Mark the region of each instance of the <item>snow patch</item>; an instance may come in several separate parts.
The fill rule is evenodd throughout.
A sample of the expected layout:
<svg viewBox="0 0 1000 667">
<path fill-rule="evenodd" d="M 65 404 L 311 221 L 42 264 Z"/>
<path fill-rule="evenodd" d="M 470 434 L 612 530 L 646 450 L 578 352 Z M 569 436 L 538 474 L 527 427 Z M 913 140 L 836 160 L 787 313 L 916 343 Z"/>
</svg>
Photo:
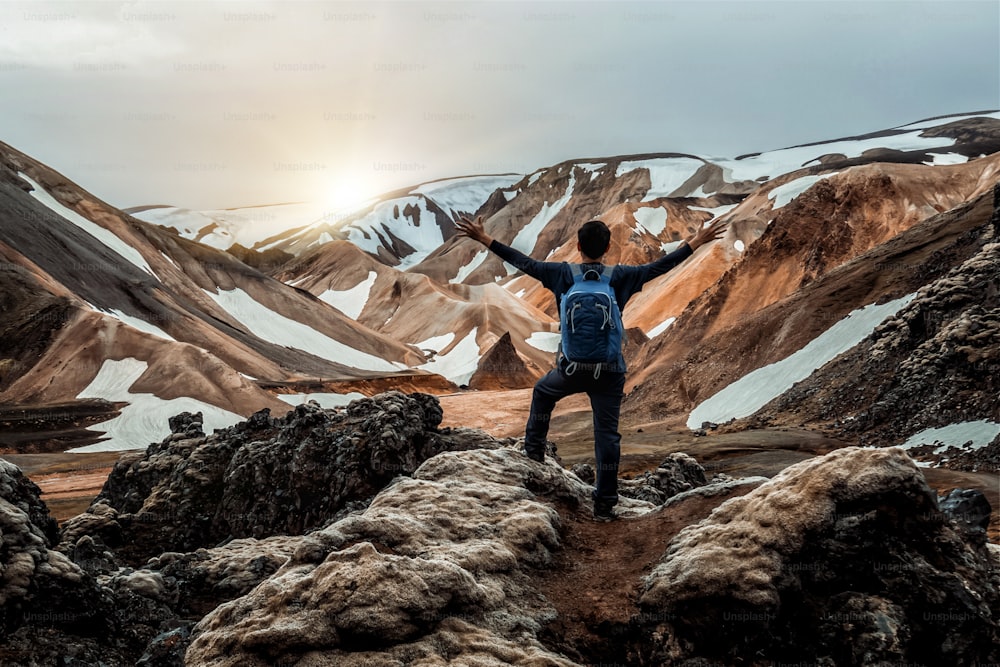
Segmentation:
<svg viewBox="0 0 1000 667">
<path fill-rule="evenodd" d="M 240 288 L 227 291 L 220 290 L 217 294 L 205 290 L 207 295 L 251 333 L 261 339 L 282 346 L 298 349 L 324 359 L 358 369 L 381 371 L 397 371 L 402 367 L 333 339 L 307 325 L 282 315 L 266 307 Z"/>
<path fill-rule="evenodd" d="M 576 163 L 574 166 L 579 168 L 587 172 L 590 172 L 590 180 L 591 182 L 598 177 L 607 165 L 606 161 L 601 163 Z"/>
<path fill-rule="evenodd" d="M 695 210 L 709 212 L 712 216 L 712 220 L 722 216 L 735 208 L 739 204 L 726 204 L 713 207 L 688 206 L 688 210 Z"/>
<path fill-rule="evenodd" d="M 735 248 L 737 252 L 743 253 L 745 250 L 745 245 L 743 241 L 738 239 L 734 242 L 734 248 Z"/>
<path fill-rule="evenodd" d="M 449 280 L 449 283 L 461 283 L 483 263 L 490 254 L 489 250 L 484 250 L 478 252 L 468 263 L 460 267 L 455 277 Z"/>
<path fill-rule="evenodd" d="M 832 176 L 840 172 L 834 172 L 826 174 L 805 176 L 795 179 L 773 189 L 768 194 L 768 198 L 775 202 L 772 206 L 772 210 L 783 207 L 789 203 L 816 183 Z"/>
<path fill-rule="evenodd" d="M 532 253 L 537 242 L 538 236 L 548 224 L 562 209 L 572 197 L 575 185 L 575 177 L 571 170 L 567 189 L 563 196 L 550 205 L 547 198 L 539 211 L 530 222 L 521 229 L 511 243 L 510 246 L 528 255 Z"/>
<path fill-rule="evenodd" d="M 968 162 L 968 157 L 958 153 L 951 152 L 949 153 L 928 153 L 928 155 L 932 156 L 932 161 L 924 161 L 923 164 L 930 166 L 962 164 Z"/>
<path fill-rule="evenodd" d="M 436 353 L 448 347 L 455 338 L 455 333 L 449 332 L 445 334 L 429 338 L 413 345 L 422 350 L 430 350 Z"/>
<path fill-rule="evenodd" d="M 475 327 L 461 340 L 453 345 L 446 353 L 436 355 L 433 360 L 417 367 L 428 372 L 439 374 L 457 385 L 466 385 L 477 369 L 480 359 L 479 345 L 476 341 L 477 327 Z M 450 333 L 443 336 L 434 337 L 417 345 L 423 349 L 447 349 L 447 344 L 443 346 L 439 344 L 447 337 L 449 342 L 454 338 L 454 334 Z"/>
<path fill-rule="evenodd" d="M 144 319 L 126 314 L 119 310 L 113 309 L 106 311 L 94 308 L 99 312 L 113 317 L 136 329 L 170 341 L 176 340 L 159 327 Z"/>
<path fill-rule="evenodd" d="M 667 209 L 660 207 L 642 207 L 633 212 L 633 217 L 637 225 L 651 234 L 657 236 L 665 230 L 668 216 Z"/>
<path fill-rule="evenodd" d="M 685 241 L 683 240 L 676 241 L 661 243 L 661 250 L 664 254 L 668 254 L 679 248 Z"/>
<path fill-rule="evenodd" d="M 669 196 L 688 180 L 694 173 L 704 165 L 704 161 L 692 158 L 673 157 L 669 158 L 656 158 L 647 160 L 629 161 L 621 162 L 616 169 L 616 178 L 637 169 L 644 168 L 648 170 L 651 186 L 641 201 L 645 202 L 661 197 Z"/>
<path fill-rule="evenodd" d="M 436 215 L 427 209 L 427 200 L 422 196 L 409 196 L 380 202 L 370 211 L 363 216 L 348 223 L 342 228 L 350 242 L 369 253 L 378 254 L 378 250 L 384 246 L 383 237 L 387 240 L 390 233 L 413 248 L 414 252 L 402 258 L 396 269 L 403 271 L 419 263 L 445 242 L 443 234 L 437 223 Z M 406 208 L 411 208 L 411 214 L 403 214 Z M 400 215 L 395 216 L 397 209 Z"/>
<path fill-rule="evenodd" d="M 945 452 L 951 446 L 973 450 L 988 446 L 1000 433 L 1000 424 L 985 420 L 956 423 L 942 427 L 926 429 L 909 437 L 900 447 L 904 449 L 909 449 L 925 445 L 939 445 L 932 453 L 939 454 Z"/>
<path fill-rule="evenodd" d="M 176 230 L 181 236 L 190 240 L 194 240 L 200 230 L 212 224 L 214 220 L 205 214 L 200 212 L 178 207 L 161 207 L 133 213 L 132 216 L 147 222 Z"/>
<path fill-rule="evenodd" d="M 665 331 L 676 319 L 676 317 L 670 317 L 665 320 L 651 329 L 646 333 L 647 337 L 651 339 L 656 337 Z"/>
<path fill-rule="evenodd" d="M 316 221 L 326 213 L 325 207 L 315 203 L 299 202 L 294 203 L 199 211 L 178 207 L 170 207 L 150 209 L 133 214 L 137 218 L 151 223 L 176 229 L 184 237 L 224 251 L 237 242 L 246 247 L 252 247 L 264 240 L 291 229 L 299 228 Z M 215 229 L 201 238 L 197 238 L 201 230 L 213 224 L 218 225 Z"/>
<path fill-rule="evenodd" d="M 144 449 L 150 444 L 161 441 L 170 434 L 168 419 L 181 412 L 201 412 L 203 416 L 203 428 L 206 433 L 211 433 L 214 429 L 227 427 L 244 420 L 242 416 L 192 398 L 187 397 L 165 400 L 151 394 L 130 392 L 130 388 L 148 369 L 148 363 L 131 357 L 120 360 L 105 360 L 97 375 L 89 385 L 78 394 L 77 398 L 101 398 L 109 401 L 129 403 L 118 417 L 90 426 L 88 430 L 103 431 L 109 439 L 95 444 L 67 450 L 74 453 Z"/>
<path fill-rule="evenodd" d="M 801 349 L 780 361 L 755 370 L 720 391 L 697 406 L 691 413 L 687 421 L 688 428 L 697 429 L 705 421 L 720 423 L 750 415 L 837 356 L 860 342 L 873 331 L 877 325 L 897 312 L 914 298 L 914 293 L 881 305 L 869 305 L 854 311 L 811 341 Z"/>
<path fill-rule="evenodd" d="M 730 159 L 714 160 L 724 171 L 727 180 L 732 181 L 750 180 L 755 181 L 764 178 L 772 178 L 814 164 L 819 164 L 818 157 L 829 154 L 842 154 L 847 158 L 860 157 L 867 149 L 884 148 L 903 151 L 926 150 L 954 145 L 956 139 L 948 137 L 919 137 L 919 130 L 895 135 L 864 139 L 852 139 L 829 142 L 815 145 L 786 148 L 762 153 L 741 159 Z"/>
<path fill-rule="evenodd" d="M 155 277 L 155 274 L 139 251 L 110 231 L 83 216 L 59 202 L 46 190 L 25 174 L 19 173 L 20 177 L 27 181 L 33 188 L 30 194 L 39 202 L 61 217 L 85 231 L 102 244 L 138 268 Z"/>
<path fill-rule="evenodd" d="M 558 351 L 558 348 L 561 341 L 561 334 L 557 333 L 535 331 L 524 341 L 528 344 L 542 351 L 554 353 Z"/>
<path fill-rule="evenodd" d="M 377 272 L 372 270 L 365 279 L 352 288 L 345 290 L 327 290 L 318 296 L 319 299 L 339 310 L 352 319 L 357 319 L 368 302 L 371 290 L 378 276 Z"/>
<path fill-rule="evenodd" d="M 421 185 L 413 189 L 410 194 L 420 194 L 430 199 L 443 210 L 454 215 L 458 213 L 473 214 L 487 201 L 494 191 L 512 186 L 523 178 L 522 174 L 510 175 L 478 176 L 455 178 Z"/>
</svg>

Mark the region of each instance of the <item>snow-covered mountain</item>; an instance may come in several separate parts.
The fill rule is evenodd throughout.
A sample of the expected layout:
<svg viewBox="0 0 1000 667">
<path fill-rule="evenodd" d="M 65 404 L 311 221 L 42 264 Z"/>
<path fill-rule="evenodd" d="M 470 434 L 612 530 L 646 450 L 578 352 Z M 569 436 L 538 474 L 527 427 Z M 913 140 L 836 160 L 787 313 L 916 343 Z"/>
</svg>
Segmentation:
<svg viewBox="0 0 1000 667">
<path fill-rule="evenodd" d="M 834 351 L 850 350 L 868 327 L 938 273 L 910 276 L 904 286 L 864 263 L 887 247 L 945 228 L 998 182 L 1000 111 L 922 121 L 880 132 L 732 158 L 660 153 L 570 160 L 523 175 L 471 176 L 431 182 L 386 194 L 345 217 L 303 203 L 203 212 L 151 206 L 128 215 L 104 203 L 42 164 L 4 145 L 0 151 L 0 278 L 3 282 L 5 343 L 0 352 L 0 400 L 29 406 L 99 400 L 126 411 L 110 428 L 148 430 L 170 410 L 204 408 L 207 423 L 228 423 L 264 406 L 278 411 L 303 399 L 301 392 L 366 391 L 391 385 L 439 390 L 461 384 L 481 389 L 524 387 L 551 366 L 559 331 L 550 293 L 473 242 L 453 236 L 456 216 L 482 214 L 491 235 L 541 260 L 574 261 L 576 228 L 584 220 L 601 217 L 613 228 L 609 263 L 653 261 L 708 221 L 720 216 L 731 222 L 727 235 L 642 291 L 625 309 L 632 372 L 625 417 L 683 425 L 744 415 L 712 412 L 728 391 L 756 395 L 743 412 L 775 398 L 782 382 L 753 380 L 753 373 L 777 363 L 823 365 Z M 282 263 L 268 276 L 220 249 L 237 249 L 248 263 L 267 250 Z"/>
<path fill-rule="evenodd" d="M 421 273 L 400 270 L 382 264 L 348 241 L 335 241 L 310 250 L 284 268 L 278 278 L 309 292 L 354 318 L 360 323 L 387 336 L 411 345 L 428 355 L 428 361 L 419 367 L 444 376 L 456 384 L 483 387 L 484 378 L 476 376 L 481 360 L 506 335 L 519 354 L 511 357 L 507 372 L 534 379 L 548 366 L 555 351 L 556 325 L 552 318 L 496 284 L 472 285 L 440 283 Z"/>
<path fill-rule="evenodd" d="M 154 225 L 112 208 L 40 163 L 0 143 L 0 454 L 89 446 L 102 433 L 111 438 L 95 448 L 145 448 L 120 457 L 16 456 L 33 478 L 0 459 L 0 596 L 5 599 L 0 664 L 1000 664 L 1000 112 L 939 118 L 864 136 L 724 160 L 671 154 L 571 160 L 504 183 L 490 185 L 477 177 L 415 188 L 382 199 L 416 200 L 408 214 L 374 207 L 335 239 L 326 225 L 283 235 L 263 262 L 255 251 L 227 245 L 227 252 L 187 237 L 206 230 L 160 210 L 176 227 Z M 584 219 L 603 218 L 612 227 L 610 262 L 651 262 L 713 218 L 729 220 L 729 231 L 680 266 L 644 287 L 624 312 L 631 371 L 620 429 L 624 437 L 617 522 L 593 522 L 590 417 L 569 399 L 552 420 L 561 458 L 531 461 L 503 436 L 522 426 L 532 380 L 550 366 L 557 336 L 551 296 L 470 241 L 451 237 L 446 226 L 460 208 L 474 206 L 494 235 L 541 259 L 576 261 L 575 230 Z M 75 479 L 100 478 L 83 507 L 62 504 L 66 480 L 55 469 L 86 467 Z M 257 232 L 237 225 L 236 214 L 199 237 L 224 247 L 230 237 L 250 243 Z"/>
<path fill-rule="evenodd" d="M 304 202 L 202 211 L 164 205 L 136 207 L 123 210 L 141 220 L 175 230 L 180 236 L 225 251 L 237 243 L 248 248 L 271 236 L 306 226 L 325 215 L 324 205 Z"/>
<path fill-rule="evenodd" d="M 497 189 L 504 188 L 521 179 L 521 175 L 505 174 L 460 177 L 428 182 L 377 197 L 352 210 L 335 210 L 319 204 L 299 203 L 209 211 L 198 211 L 166 206 L 137 207 L 128 211 L 135 216 L 152 223 L 175 229 L 181 236 L 225 250 L 236 244 L 262 251 L 273 249 L 296 255 L 333 240 L 347 240 L 383 262 L 403 270 L 419 262 L 454 234 L 454 222 L 459 215 L 474 215 Z"/>
<path fill-rule="evenodd" d="M 409 369 L 425 361 L 422 352 L 364 327 L 323 302 L 248 267 L 230 255 L 134 219 L 103 203 L 53 170 L 0 143 L 0 290 L 3 297 L 0 404 L 54 405 L 88 398 L 127 404 L 119 421 L 108 426 L 116 446 L 142 447 L 166 431 L 165 415 L 196 408 L 206 413 L 206 426 L 230 424 L 262 408 L 282 409 L 286 406 L 257 382 L 284 383 L 317 378 L 351 381 L 389 374 L 427 374 Z M 122 424 L 155 419 L 155 431 L 143 435 Z"/>
<path fill-rule="evenodd" d="M 522 177 L 510 174 L 473 176 L 434 181 L 388 194 L 349 214 L 334 213 L 323 217 L 303 229 L 273 236 L 255 245 L 254 249 L 263 251 L 275 249 L 299 255 L 311 248 L 335 240 L 347 240 L 384 263 L 404 270 L 417 264 L 455 234 L 454 222 L 460 215 L 474 215 L 494 192 L 507 187 Z"/>
<path fill-rule="evenodd" d="M 849 168 L 817 184 L 781 209 L 735 263 L 729 264 L 725 240 L 704 253 L 705 264 L 718 279 L 676 313 L 676 320 L 642 350 L 627 410 L 637 419 L 683 418 L 689 427 L 748 416 L 842 353 L 854 348 L 881 323 L 906 306 L 916 291 L 961 262 L 992 238 L 989 224 L 994 190 L 1000 179 L 1000 153 L 962 163 L 942 166 L 874 164 Z M 634 316 L 662 311 L 656 301 L 675 292 L 692 275 L 686 266 L 648 286 L 632 308 Z M 767 190 L 754 194 L 732 212 L 734 224 L 763 204 Z M 806 423 L 798 404 L 786 402 L 781 422 Z M 881 379 L 868 372 L 852 376 L 856 382 L 893 382 L 891 373 Z M 836 400 L 827 396 L 826 414 L 841 419 Z M 994 419 L 996 415 L 979 414 L 965 419 Z M 911 413 L 914 428 L 923 420 Z"/>
<path fill-rule="evenodd" d="M 887 289 L 878 271 L 857 278 L 871 289 L 841 289 L 837 300 L 818 309 L 817 301 L 803 298 L 812 284 L 922 222 L 984 195 L 999 179 L 1000 113 L 990 112 L 923 121 L 882 132 L 729 159 L 663 154 L 568 161 L 533 173 L 494 194 L 480 211 L 491 234 L 539 259 L 575 260 L 575 231 L 580 221 L 600 216 L 613 227 L 613 240 L 608 262 L 650 262 L 703 224 L 720 215 L 731 222 L 728 234 L 671 273 L 650 284 L 625 309 L 626 326 L 638 328 L 650 339 L 636 358 L 626 413 L 632 420 L 670 421 L 679 425 L 738 416 L 735 412 L 707 416 L 712 397 L 747 374 L 787 358 L 808 372 L 853 345 L 891 311 L 878 304 L 907 296 Z M 518 275 L 475 243 L 457 238 L 449 240 L 406 273 L 427 275 L 439 286 L 434 299 L 461 300 L 444 294 L 456 284 L 491 286 L 498 283 L 535 310 L 546 314 L 534 340 L 555 341 L 555 312 L 551 295 L 533 279 Z M 378 297 L 365 323 L 386 332 L 397 320 L 388 315 L 401 302 L 400 312 L 420 312 L 423 301 L 405 297 L 419 292 L 401 287 Z M 328 272 L 313 263 L 307 272 L 298 265 L 289 265 L 282 277 L 317 293 L 341 272 Z M 759 407 L 789 386 L 771 379 L 756 385 L 733 385 L 733 390 L 756 395 L 749 402 Z M 361 271 L 339 286 L 346 300 L 353 286 L 369 288 L 383 279 Z M 524 332 L 512 330 L 513 345 L 521 358 L 538 363 Z M 489 342 L 467 352 L 484 358 Z M 435 303 L 433 312 L 445 314 L 453 311 Z M 383 275 L 374 262 L 365 270 Z M 464 338 L 457 336 L 445 339 L 451 346 Z M 469 324 L 446 326 L 469 331 Z"/>
</svg>

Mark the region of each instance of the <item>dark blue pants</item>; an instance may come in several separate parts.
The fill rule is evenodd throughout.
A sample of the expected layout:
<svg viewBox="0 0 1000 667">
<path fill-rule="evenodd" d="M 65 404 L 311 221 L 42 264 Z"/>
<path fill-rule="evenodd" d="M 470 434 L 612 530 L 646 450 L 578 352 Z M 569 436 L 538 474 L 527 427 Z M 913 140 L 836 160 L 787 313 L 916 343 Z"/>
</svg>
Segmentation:
<svg viewBox="0 0 1000 667">
<path fill-rule="evenodd" d="M 592 371 L 580 369 L 568 376 L 561 368 L 556 368 L 538 380 L 534 387 L 530 412 L 525 433 L 525 450 L 531 453 L 543 453 L 551 415 L 557 402 L 567 396 L 578 393 L 587 393 L 592 406 L 596 465 L 596 484 L 594 498 L 611 504 L 618 503 L 617 480 L 620 455 L 620 434 L 618 430 L 621 403 L 624 395 L 625 374 L 604 371 L 595 379 Z"/>
</svg>

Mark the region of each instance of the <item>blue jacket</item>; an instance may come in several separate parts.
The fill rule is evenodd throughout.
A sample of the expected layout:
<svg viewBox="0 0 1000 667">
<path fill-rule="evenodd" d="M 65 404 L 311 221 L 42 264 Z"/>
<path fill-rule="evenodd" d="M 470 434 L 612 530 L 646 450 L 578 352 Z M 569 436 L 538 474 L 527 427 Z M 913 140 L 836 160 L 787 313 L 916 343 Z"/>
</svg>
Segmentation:
<svg viewBox="0 0 1000 667">
<path fill-rule="evenodd" d="M 614 267 L 610 283 L 615 292 L 617 302 L 620 309 L 624 310 L 626 304 L 632 296 L 642 290 L 644 284 L 676 267 L 692 254 L 690 247 L 685 243 L 672 252 L 653 262 L 640 265 L 618 265 Z M 505 261 L 524 273 L 540 281 L 542 285 L 553 292 L 558 309 L 562 297 L 573 284 L 572 271 L 568 262 L 547 262 L 536 260 L 494 239 L 488 248 Z M 609 371 L 622 372 L 626 370 L 624 359 L 620 356 L 617 368 L 608 368 Z M 603 265 L 599 263 L 582 265 L 585 271 L 591 267 L 603 272 Z"/>
</svg>

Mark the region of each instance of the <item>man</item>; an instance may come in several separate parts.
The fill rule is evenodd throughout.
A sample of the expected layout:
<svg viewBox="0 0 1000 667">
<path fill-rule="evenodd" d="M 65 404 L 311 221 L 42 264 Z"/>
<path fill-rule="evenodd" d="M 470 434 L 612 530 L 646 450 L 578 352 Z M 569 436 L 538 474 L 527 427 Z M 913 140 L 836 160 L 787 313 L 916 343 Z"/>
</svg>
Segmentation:
<svg viewBox="0 0 1000 667">
<path fill-rule="evenodd" d="M 543 462 L 551 412 L 559 400 L 572 394 L 586 392 L 590 398 L 593 414 L 597 480 L 593 494 L 595 519 L 608 522 L 616 517 L 613 508 L 618 501 L 617 480 L 620 452 L 619 416 L 625 381 L 625 363 L 619 346 L 613 361 L 597 364 L 576 364 L 560 351 L 555 368 L 535 383 L 529 417 L 525 431 L 524 452 L 535 461 Z M 476 240 L 516 268 L 539 281 L 554 293 L 557 306 L 584 273 L 601 279 L 607 269 L 600 261 L 610 247 L 611 233 L 605 222 L 590 220 L 579 228 L 577 248 L 583 264 L 577 270 L 570 264 L 538 261 L 501 243 L 485 232 L 481 216 L 474 221 L 463 217 L 456 224 L 460 235 Z M 619 265 L 611 269 L 610 284 L 619 312 L 634 294 L 640 291 L 645 283 L 667 272 L 687 259 L 698 247 L 721 237 L 727 225 L 717 220 L 688 238 L 677 249 L 654 262 L 637 266 Z M 564 321 L 562 325 L 564 332 L 568 323 Z"/>
</svg>

